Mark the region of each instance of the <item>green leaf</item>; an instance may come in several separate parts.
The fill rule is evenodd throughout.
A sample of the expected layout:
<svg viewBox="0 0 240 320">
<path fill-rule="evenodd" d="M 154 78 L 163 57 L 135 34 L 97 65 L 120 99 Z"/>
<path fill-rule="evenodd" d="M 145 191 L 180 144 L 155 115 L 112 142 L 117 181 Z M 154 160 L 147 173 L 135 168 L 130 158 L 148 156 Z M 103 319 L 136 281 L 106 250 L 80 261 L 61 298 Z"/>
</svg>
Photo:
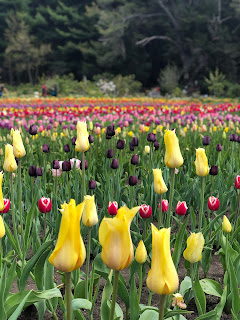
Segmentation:
<svg viewBox="0 0 240 320">
<path fill-rule="evenodd" d="M 189 217 L 187 217 L 181 227 L 178 233 L 174 247 L 174 251 L 172 257 L 175 267 L 177 268 L 179 263 L 182 251 L 182 247 L 184 235 L 186 232 L 186 225 L 187 227 Z"/>
<path fill-rule="evenodd" d="M 209 312 L 202 315 L 195 319 L 198 320 L 209 320 L 213 318 L 214 320 L 216 315 L 216 310 L 213 310 Z"/>
<path fill-rule="evenodd" d="M 187 275 L 181 283 L 180 287 L 180 291 L 179 291 L 182 296 L 184 297 L 185 293 L 191 288 L 192 288 L 192 285 L 191 278 L 188 276 Z"/>
<path fill-rule="evenodd" d="M 139 320 L 158 320 L 159 318 L 159 312 L 151 310 L 147 310 L 143 312 L 140 317 Z"/>
<path fill-rule="evenodd" d="M 182 314 L 182 315 L 185 314 L 192 314 L 193 312 L 194 311 L 182 310 L 173 310 L 167 309 L 170 310 L 166 312 L 164 316 L 165 318 L 169 318 L 174 316 Z"/>
<path fill-rule="evenodd" d="M 239 320 L 240 317 L 237 316 L 231 308 L 232 317 L 233 315 L 233 320 Z"/>
<path fill-rule="evenodd" d="M 122 301 L 123 301 L 126 306 L 126 308 L 129 308 L 129 294 L 127 289 L 125 285 L 120 278 L 119 276 L 118 287 L 118 295 Z"/>
<path fill-rule="evenodd" d="M 224 286 L 223 295 L 222 293 L 221 299 L 219 303 L 215 308 L 216 312 L 216 317 L 213 319 L 211 320 L 220 320 L 221 318 L 222 313 L 226 302 L 227 296 L 227 286 Z"/>
<path fill-rule="evenodd" d="M 17 274 L 16 271 L 17 260 L 15 259 L 11 265 L 10 269 L 8 270 L 8 274 L 7 278 L 5 291 L 4 294 L 4 299 L 6 300 L 9 294 L 13 282 L 16 277 Z"/>
<path fill-rule="evenodd" d="M 7 222 L 4 222 L 6 234 L 7 237 L 10 241 L 15 251 L 18 255 L 20 258 L 22 255 L 22 254 L 19 250 L 15 240 L 12 234 L 10 229 L 6 223 Z"/>
<path fill-rule="evenodd" d="M 137 291 L 134 276 L 130 284 L 130 310 L 131 320 L 137 320 L 139 317 L 139 308 L 138 299 L 138 295 Z"/>
<path fill-rule="evenodd" d="M 34 266 L 37 262 L 38 260 L 45 251 L 46 250 L 50 251 L 49 250 L 49 246 L 50 248 L 53 241 L 52 240 L 46 242 L 41 246 L 33 257 L 28 261 L 23 270 L 22 275 L 20 281 L 20 290 L 22 291 L 26 287 L 28 279 L 28 277 Z"/>
<path fill-rule="evenodd" d="M 207 294 L 219 297 L 221 298 L 223 291 L 221 285 L 217 282 L 213 280 L 209 279 L 202 279 L 201 281 L 200 279 L 200 284 L 204 292 Z"/>
<path fill-rule="evenodd" d="M 230 282 L 230 286 L 232 294 L 232 308 L 235 314 L 238 314 L 240 310 L 240 299 L 238 285 L 237 279 L 235 271 L 233 267 L 233 265 L 231 257 L 229 259 L 229 264 Z"/>
<path fill-rule="evenodd" d="M 72 302 L 72 310 L 74 311 L 80 309 L 82 309 L 91 310 L 92 306 L 92 304 L 89 300 L 85 299 L 77 298 L 78 299 L 73 299 Z"/>
<path fill-rule="evenodd" d="M 50 247 L 46 249 L 40 257 L 37 262 L 34 270 L 35 282 L 38 289 L 39 290 L 43 290 L 44 288 L 44 279 L 43 275 L 44 273 L 44 269 L 45 263 L 50 251 L 52 250 L 51 246 L 48 246 Z"/>
<path fill-rule="evenodd" d="M 104 320 L 108 320 L 110 316 L 110 309 L 108 303 L 109 300 L 112 293 L 113 288 L 111 282 L 112 280 L 113 270 L 111 270 L 108 276 L 106 284 L 103 291 L 101 305 L 101 319 Z"/>
<path fill-rule="evenodd" d="M 94 260 L 94 264 L 96 273 L 100 274 L 103 278 L 107 279 L 109 274 L 110 270 L 104 263 L 102 260 L 101 255 L 100 253 L 99 253 Z"/>
<path fill-rule="evenodd" d="M 46 304 L 44 300 L 42 300 L 34 304 L 38 312 L 38 320 L 43 320 L 44 315 L 46 310 Z"/>
<path fill-rule="evenodd" d="M 194 283 L 194 287 L 195 301 L 198 311 L 199 315 L 201 315 L 205 313 L 206 311 L 206 298 L 202 288 L 199 281 L 198 274 L 198 272 Z"/>
<path fill-rule="evenodd" d="M 1 277 L 0 280 L 0 313 L 0 320 L 7 320 L 7 317 L 5 309 L 5 295 L 6 281 L 6 277 L 7 269 L 6 265 L 5 265 L 2 271 Z"/>
<path fill-rule="evenodd" d="M 24 307 L 24 305 L 32 291 L 30 291 L 21 302 L 18 306 L 16 310 L 14 312 L 9 319 L 10 320 L 17 320 L 17 319 L 20 315 Z"/>
</svg>

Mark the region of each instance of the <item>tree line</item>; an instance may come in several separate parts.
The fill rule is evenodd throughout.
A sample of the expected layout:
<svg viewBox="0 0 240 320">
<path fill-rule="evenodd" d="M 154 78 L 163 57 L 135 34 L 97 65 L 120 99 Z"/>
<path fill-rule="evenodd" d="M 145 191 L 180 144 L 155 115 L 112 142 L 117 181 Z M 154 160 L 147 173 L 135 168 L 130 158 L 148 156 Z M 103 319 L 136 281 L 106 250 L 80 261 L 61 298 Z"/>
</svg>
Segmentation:
<svg viewBox="0 0 240 320">
<path fill-rule="evenodd" d="M 36 83 L 41 75 L 52 76 L 73 73 L 76 79 L 81 80 L 84 76 L 90 79 L 99 74 L 127 75 L 131 74 L 146 87 L 157 85 L 160 73 L 168 68 L 177 76 L 177 80 L 182 87 L 204 89 L 209 72 L 217 69 L 232 83 L 238 82 L 240 77 L 240 0 L 94 0 L 64 0 L 43 0 L 39 2 L 31 0 L 0 0 L 0 32 L 1 36 L 0 47 L 0 78 L 8 84 L 18 84 L 22 82 Z"/>
</svg>

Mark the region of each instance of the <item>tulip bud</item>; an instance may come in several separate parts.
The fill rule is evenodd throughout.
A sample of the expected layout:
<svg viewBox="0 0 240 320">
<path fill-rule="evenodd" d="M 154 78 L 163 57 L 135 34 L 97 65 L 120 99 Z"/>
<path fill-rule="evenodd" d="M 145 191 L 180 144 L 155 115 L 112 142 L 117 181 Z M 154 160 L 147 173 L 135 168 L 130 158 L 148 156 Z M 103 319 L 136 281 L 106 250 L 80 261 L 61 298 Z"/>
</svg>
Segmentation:
<svg viewBox="0 0 240 320">
<path fill-rule="evenodd" d="M 5 145 L 5 158 L 3 166 L 3 168 L 5 171 L 12 172 L 16 170 L 17 169 L 17 165 L 13 152 L 13 148 L 10 144 L 6 144 L 8 145 Z"/>
<path fill-rule="evenodd" d="M 135 260 L 140 264 L 142 264 L 146 262 L 147 258 L 147 252 L 144 244 L 142 240 L 139 243 L 137 248 L 135 252 Z"/>
<path fill-rule="evenodd" d="M 88 138 L 90 144 L 92 144 L 94 141 L 94 139 L 92 135 L 89 135 Z"/>
<path fill-rule="evenodd" d="M 53 160 L 52 164 L 52 168 L 55 169 L 59 169 L 60 167 L 59 161 L 57 160 Z"/>
<path fill-rule="evenodd" d="M 94 195 L 92 196 L 86 195 L 88 196 L 84 196 L 84 207 L 83 211 L 82 220 L 83 224 L 87 227 L 92 227 L 97 224 L 98 220 L 98 218 L 96 206 L 94 199 Z"/>
<path fill-rule="evenodd" d="M 134 146 L 132 142 L 131 143 L 130 141 L 129 146 L 130 151 L 134 151 Z"/>
<path fill-rule="evenodd" d="M 133 175 L 132 174 L 129 178 L 129 185 L 132 186 L 136 185 L 137 183 L 137 177 Z"/>
<path fill-rule="evenodd" d="M 163 194 L 163 193 L 167 192 L 168 189 L 164 181 L 162 176 L 162 172 L 161 169 L 153 169 L 154 181 L 154 191 L 159 194 Z"/>
<path fill-rule="evenodd" d="M 188 208 L 185 201 L 181 202 L 182 201 L 178 201 L 175 211 L 177 212 L 175 213 L 181 216 L 186 214 Z"/>
<path fill-rule="evenodd" d="M 197 233 L 193 233 L 188 237 L 187 242 L 187 247 L 183 253 L 184 258 L 191 263 L 194 263 L 200 261 L 202 257 L 202 252 L 205 241 L 203 236 L 201 232 Z"/>
<path fill-rule="evenodd" d="M 78 138 L 74 137 L 72 139 L 72 145 L 75 146 L 76 144 L 76 139 Z"/>
<path fill-rule="evenodd" d="M 131 142 L 134 147 L 137 146 L 138 146 L 138 138 L 137 137 L 133 137 Z"/>
<path fill-rule="evenodd" d="M 29 176 L 34 177 L 38 176 L 36 174 L 36 167 L 37 166 L 33 165 L 29 167 Z"/>
<path fill-rule="evenodd" d="M 210 138 L 211 137 L 207 135 L 205 136 L 204 136 L 202 141 L 203 145 L 209 145 L 211 140 Z"/>
<path fill-rule="evenodd" d="M 113 158 L 113 155 L 114 153 L 112 149 L 108 149 L 106 153 L 106 157 L 110 159 L 111 158 Z"/>
<path fill-rule="evenodd" d="M 117 169 L 119 167 L 119 163 L 117 159 L 113 159 L 111 164 L 111 168 L 113 169 Z"/>
<path fill-rule="evenodd" d="M 222 228 L 223 232 L 228 233 L 230 233 L 232 229 L 231 223 L 230 223 L 228 219 L 224 214 L 223 219 Z"/>
<path fill-rule="evenodd" d="M 150 146 L 145 146 L 145 153 L 148 154 L 150 153 Z"/>
<path fill-rule="evenodd" d="M 169 205 L 168 200 L 163 199 L 162 202 L 162 212 L 167 212 L 168 210 Z M 159 207 L 160 209 L 160 205 L 159 203 Z"/>
<path fill-rule="evenodd" d="M 235 178 L 235 185 L 236 189 L 240 189 L 240 177 L 238 174 Z"/>
<path fill-rule="evenodd" d="M 84 159 L 85 166 L 85 170 L 89 169 L 88 168 L 88 163 L 86 159 Z M 82 171 L 82 160 L 80 164 L 80 168 Z"/>
<path fill-rule="evenodd" d="M 70 161 L 64 161 L 62 165 L 62 170 L 65 171 L 70 171 L 71 169 L 71 165 Z"/>
<path fill-rule="evenodd" d="M 60 177 L 62 174 L 62 170 L 58 169 L 52 169 L 52 175 L 55 177 Z"/>
<path fill-rule="evenodd" d="M 5 228 L 2 216 L 0 214 L 0 239 L 4 237 L 3 236 L 5 235 Z"/>
<path fill-rule="evenodd" d="M 37 134 L 38 130 L 38 129 L 37 125 L 34 124 L 30 126 L 29 130 L 29 134 L 33 136 Z"/>
<path fill-rule="evenodd" d="M 64 144 L 64 152 L 69 153 L 70 151 L 70 147 L 67 143 L 65 146 Z"/>
<path fill-rule="evenodd" d="M 47 198 L 43 197 L 39 199 L 38 206 L 40 212 L 42 213 L 46 213 L 51 211 L 52 207 L 51 199 L 49 198 Z"/>
<path fill-rule="evenodd" d="M 175 130 L 167 130 L 165 134 L 164 135 L 165 149 L 166 147 L 165 158 L 165 163 L 168 167 L 172 168 L 176 168 L 182 165 L 184 161 L 180 151 L 179 142 L 175 132 Z"/>
<path fill-rule="evenodd" d="M 152 133 L 148 133 L 147 137 L 147 141 L 150 142 L 155 142 L 156 140 L 156 135 Z"/>
<path fill-rule="evenodd" d="M 216 146 L 216 150 L 219 152 L 222 151 L 222 147 L 221 144 L 217 144 Z"/>
<path fill-rule="evenodd" d="M 87 126 L 85 122 L 82 122 L 78 121 L 77 124 L 77 138 L 75 148 L 76 151 L 81 152 L 86 152 L 89 148 L 88 134 L 87 130 Z"/>
<path fill-rule="evenodd" d="M 136 154 L 132 156 L 131 160 L 131 164 L 133 165 L 137 165 L 139 162 L 138 156 Z"/>
<path fill-rule="evenodd" d="M 71 159 L 70 160 L 71 168 L 72 170 L 75 164 L 75 166 L 76 170 L 80 169 L 80 165 L 81 161 L 79 159 L 73 158 Z"/>
<path fill-rule="evenodd" d="M 4 153 L 2 148 L 0 148 L 0 155 L 3 155 Z"/>
<path fill-rule="evenodd" d="M 92 190 L 96 188 L 96 184 L 95 180 L 90 180 L 89 183 L 89 189 Z"/>
<path fill-rule="evenodd" d="M 42 150 L 44 153 L 49 153 L 49 148 L 48 144 L 45 143 L 44 145 L 43 143 Z"/>
<path fill-rule="evenodd" d="M 211 211 L 215 211 L 219 209 L 220 204 L 219 199 L 213 196 L 211 196 L 210 198 L 209 196 L 208 203 L 208 207 Z"/>
<path fill-rule="evenodd" d="M 154 142 L 154 147 L 156 151 L 159 150 L 159 146 L 160 148 L 159 143 L 157 140 Z"/>
<path fill-rule="evenodd" d="M 222 138 L 225 139 L 226 139 L 226 133 L 227 132 L 223 131 Z"/>
<path fill-rule="evenodd" d="M 43 176 L 43 171 L 41 167 L 37 168 L 36 169 L 36 176 Z"/>
<path fill-rule="evenodd" d="M 197 148 L 199 149 L 196 149 L 196 161 L 195 159 L 196 173 L 197 175 L 202 177 L 206 176 L 209 172 L 208 160 L 207 157 L 205 153 L 205 149 L 201 148 Z"/>
<path fill-rule="evenodd" d="M 91 130 L 92 132 L 93 128 L 93 122 L 91 120 L 88 125 L 89 130 Z"/>
<path fill-rule="evenodd" d="M 110 202 L 112 201 L 109 201 L 108 206 L 108 211 L 109 215 L 116 215 L 117 213 L 118 207 L 118 203 L 116 201 Z"/>
<path fill-rule="evenodd" d="M 10 207 L 10 199 L 3 199 L 4 203 L 4 208 L 1 212 L 0 210 L 0 213 L 7 213 L 9 211 Z"/>
<path fill-rule="evenodd" d="M 125 143 L 125 141 L 121 139 L 117 141 L 117 143 L 116 148 L 120 150 L 124 149 Z"/>
<path fill-rule="evenodd" d="M 140 216 L 144 219 L 146 219 L 150 217 L 151 217 L 152 213 L 152 209 L 150 205 L 149 205 L 143 204 L 145 205 L 141 205 L 139 211 Z"/>
<path fill-rule="evenodd" d="M 218 166 L 212 165 L 214 166 L 211 166 L 209 173 L 211 175 L 217 175 L 218 173 Z"/>
<path fill-rule="evenodd" d="M 109 125 L 111 126 L 107 126 L 106 135 L 106 136 L 110 137 L 111 140 L 111 137 L 115 135 L 115 131 L 114 124 Z"/>
</svg>

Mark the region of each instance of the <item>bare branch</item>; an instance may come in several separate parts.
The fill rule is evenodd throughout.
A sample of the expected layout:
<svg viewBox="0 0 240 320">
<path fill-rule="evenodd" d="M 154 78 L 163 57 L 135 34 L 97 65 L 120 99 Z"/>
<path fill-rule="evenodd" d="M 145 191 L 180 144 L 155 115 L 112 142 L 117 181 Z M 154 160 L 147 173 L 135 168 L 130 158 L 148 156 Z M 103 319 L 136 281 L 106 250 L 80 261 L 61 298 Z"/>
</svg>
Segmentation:
<svg viewBox="0 0 240 320">
<path fill-rule="evenodd" d="M 158 2 L 162 9 L 163 9 L 170 19 L 172 23 L 176 29 L 180 29 L 180 27 L 179 23 L 175 17 L 173 15 L 169 9 L 165 5 L 162 0 L 158 0 Z"/>
<path fill-rule="evenodd" d="M 133 14 L 129 16 L 128 16 L 123 19 L 124 21 L 125 22 L 132 19 L 137 18 L 141 18 L 143 19 L 157 16 L 161 16 L 164 14 L 160 13 L 155 13 L 143 14 L 139 13 L 141 14 Z"/>
<path fill-rule="evenodd" d="M 173 44 L 177 45 L 175 41 L 171 38 L 167 36 L 150 36 L 152 37 L 147 37 L 143 39 L 136 42 L 137 45 L 141 45 L 144 46 L 148 44 L 150 42 L 154 40 L 166 40 L 173 43 Z"/>
</svg>

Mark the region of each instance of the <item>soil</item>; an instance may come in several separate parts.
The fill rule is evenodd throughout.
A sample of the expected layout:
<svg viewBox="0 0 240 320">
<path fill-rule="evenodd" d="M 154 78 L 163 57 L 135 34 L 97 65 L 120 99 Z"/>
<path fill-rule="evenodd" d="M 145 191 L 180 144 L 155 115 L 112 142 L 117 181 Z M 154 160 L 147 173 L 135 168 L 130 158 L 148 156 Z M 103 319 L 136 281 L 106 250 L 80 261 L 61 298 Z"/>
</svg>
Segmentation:
<svg viewBox="0 0 240 320">
<path fill-rule="evenodd" d="M 209 279 L 213 279 L 222 284 L 224 272 L 220 261 L 219 260 L 219 256 L 214 256 L 213 254 L 209 272 L 207 276 Z M 34 305 L 30 305 L 27 309 L 23 311 L 21 315 L 18 319 L 21 320 L 37 320 L 38 316 L 37 311 Z M 100 314 L 101 298 L 103 289 L 104 289 L 105 282 L 103 279 L 100 284 L 99 294 L 99 298 L 96 302 L 94 311 L 93 315 L 93 319 L 99 320 L 101 319 Z M 185 315 L 186 319 L 190 320 L 194 320 L 198 317 L 196 305 L 192 299 L 187 306 L 187 310 L 193 311 L 193 314 Z M 219 302 L 219 298 L 210 295 L 206 295 L 207 305 L 207 311 L 213 310 Z M 141 303 L 147 305 L 148 295 L 149 292 L 144 279 L 143 283 Z M 186 270 L 184 266 L 184 259 L 181 259 L 179 267 L 178 272 L 180 283 L 186 275 Z M 152 299 L 151 306 L 158 307 L 159 301 L 158 295 L 153 294 Z M 59 306 L 56 311 L 59 320 L 63 320 L 63 314 Z M 129 270 L 127 269 L 122 271 L 122 274 L 128 283 L 129 274 Z M 27 285 L 27 289 L 36 289 L 35 283 L 31 280 Z M 46 311 L 44 318 L 45 320 L 53 319 L 52 315 Z M 228 315 L 223 312 L 221 319 L 232 319 L 232 315 Z M 117 301 L 125 313 L 125 306 L 119 298 Z M 14 282 L 11 292 L 17 292 L 17 286 Z M 56 272 L 57 283 L 61 283 L 61 277 Z M 200 267 L 199 274 L 199 279 L 203 278 L 203 273 Z M 83 312 L 87 320 L 88 316 L 87 312 Z M 136 283 L 138 286 L 138 280 L 136 277 Z"/>
</svg>

